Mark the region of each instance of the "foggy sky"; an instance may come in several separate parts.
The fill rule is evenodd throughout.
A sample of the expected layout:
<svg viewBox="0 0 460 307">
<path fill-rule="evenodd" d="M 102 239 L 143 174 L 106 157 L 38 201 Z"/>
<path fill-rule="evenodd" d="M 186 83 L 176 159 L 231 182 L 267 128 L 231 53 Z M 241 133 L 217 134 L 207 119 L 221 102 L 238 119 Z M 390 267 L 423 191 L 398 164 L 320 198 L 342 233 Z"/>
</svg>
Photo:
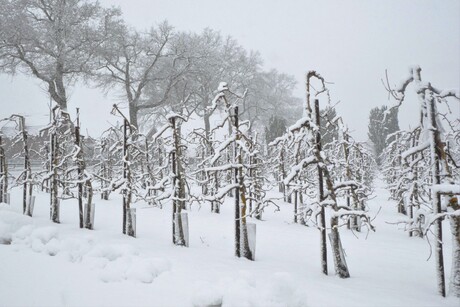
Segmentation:
<svg viewBox="0 0 460 307">
<path fill-rule="evenodd" d="M 232 35 L 246 49 L 260 51 L 266 69 L 275 68 L 281 72 L 294 75 L 298 81 L 296 93 L 299 97 L 305 97 L 304 76 L 308 70 L 317 70 L 326 80 L 335 83 L 330 85 L 332 102 L 341 101 L 337 107 L 338 113 L 343 117 L 357 140 L 367 140 L 368 115 L 370 108 L 388 103 L 387 94 L 381 82 L 388 70 L 391 83 L 396 84 L 407 76 L 409 66 L 416 64 L 422 66 L 422 78 L 441 88 L 460 88 L 460 0 L 428 1 L 415 0 L 357 1 L 342 0 L 332 1 L 275 1 L 235 0 L 229 1 L 207 0 L 160 0 L 100 0 L 103 6 L 121 6 L 126 22 L 140 29 L 145 29 L 166 19 L 178 30 L 199 32 L 207 27 L 220 31 L 224 35 Z M 47 123 L 47 104 L 49 100 L 44 86 L 38 81 L 19 76 L 13 77 L 0 75 L 0 119 L 15 113 L 28 114 L 31 124 Z M 97 90 L 90 90 L 80 85 L 70 90 L 69 111 L 73 114 L 74 107 L 79 106 L 82 114 L 83 130 L 87 129 L 93 137 L 109 126 L 107 121 L 116 121 L 109 113 L 113 102 L 121 102 L 119 95 L 104 96 Z M 412 96 L 402 109 L 400 115 L 400 127 L 405 128 L 417 121 L 417 100 Z M 460 103 L 452 109 L 460 117 Z"/>
</svg>

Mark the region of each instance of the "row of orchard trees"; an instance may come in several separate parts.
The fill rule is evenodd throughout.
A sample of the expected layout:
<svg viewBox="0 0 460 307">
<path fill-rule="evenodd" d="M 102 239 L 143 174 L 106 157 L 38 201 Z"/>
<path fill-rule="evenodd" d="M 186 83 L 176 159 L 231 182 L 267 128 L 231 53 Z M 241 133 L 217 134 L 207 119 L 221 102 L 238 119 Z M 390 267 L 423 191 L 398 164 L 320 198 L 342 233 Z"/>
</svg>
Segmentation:
<svg viewBox="0 0 460 307">
<path fill-rule="evenodd" d="M 294 222 L 309 223 L 316 225 L 320 232 L 321 264 L 323 273 L 328 275 L 327 254 L 327 236 L 331 242 L 335 271 L 340 278 L 346 278 L 351 277 L 346 263 L 341 242 L 339 228 L 344 225 L 353 231 L 361 231 L 361 225 L 365 225 L 370 230 L 375 230 L 366 207 L 366 201 L 371 192 L 372 175 L 375 164 L 373 157 L 364 143 L 354 141 L 340 116 L 331 117 L 330 114 L 336 113 L 334 108 L 330 106 L 329 95 L 324 78 L 315 71 L 309 71 L 306 76 L 306 89 L 307 95 L 304 116 L 293 125 L 289 127 L 287 133 L 271 142 L 271 158 L 279 184 L 279 190 L 285 194 L 285 199 L 294 203 Z M 317 99 L 312 103 L 312 84 L 316 79 L 319 83 L 319 89 L 314 96 L 322 94 L 327 95 L 329 107 L 321 113 Z M 329 137 L 327 143 L 321 138 L 336 133 L 336 137 Z"/>
<path fill-rule="evenodd" d="M 2 124 L 13 123 L 18 131 L 10 146 L 20 145 L 23 149 L 12 158 L 23 158 L 23 170 L 14 178 L 13 186 L 23 186 L 23 213 L 32 217 L 35 197 L 33 194 L 34 186 L 39 187 L 50 194 L 50 217 L 53 222 L 59 223 L 59 209 L 61 199 L 77 198 L 79 207 L 79 222 L 80 228 L 93 229 L 92 220 L 94 208 L 91 208 L 93 193 L 91 177 L 86 168 L 83 146 L 83 138 L 80 134 L 80 127 L 78 109 L 76 124 L 70 121 L 69 114 L 56 106 L 51 110 L 52 120 L 49 125 L 43 128 L 41 133 L 47 136 L 48 140 L 40 151 L 32 152 L 24 116 L 14 114 L 9 118 L 1 120 Z M 9 203 L 9 194 L 6 189 L 11 176 L 7 168 L 7 162 L 4 145 L 0 141 L 0 148 L 2 168 L 1 184 L 2 188 L 1 201 Z M 31 155 L 42 160 L 43 170 L 33 172 L 31 165 Z M 84 208 L 83 198 L 88 199 Z"/>
<path fill-rule="evenodd" d="M 193 114 L 185 108 L 170 112 L 166 117 L 166 123 L 156 131 L 146 135 L 141 134 L 117 105 L 113 105 L 112 114 L 123 119 L 120 127 L 112 127 L 103 133 L 96 148 L 98 159 L 96 164 L 88 167 L 85 162 L 85 139 L 80 134 L 80 123 L 78 113 L 75 122 L 70 119 L 70 115 L 57 105 L 51 111 L 52 121 L 40 131 L 49 138 L 39 154 L 44 170 L 32 172 L 26 126 L 24 116 L 14 115 L 2 121 L 15 122 L 19 132 L 13 141 L 23 143 L 24 170 L 14 180 L 14 186 L 23 185 L 24 193 L 24 214 L 33 215 L 33 186 L 50 194 L 50 219 L 56 223 L 60 222 L 60 201 L 70 199 L 77 199 L 80 228 L 93 229 L 95 212 L 94 193 L 99 192 L 103 200 L 109 199 L 111 193 L 118 190 L 122 197 L 122 207 L 123 213 L 122 232 L 130 236 L 136 236 L 136 213 L 131 204 L 141 200 L 150 205 L 161 207 L 165 204 L 172 203 L 172 236 L 174 245 L 188 246 L 188 217 L 183 212 L 194 202 L 209 203 L 212 212 L 218 213 L 227 194 L 232 194 L 235 202 L 235 255 L 255 260 L 255 225 L 246 222 L 248 216 L 261 217 L 264 207 L 273 202 L 265 197 L 263 186 L 266 180 L 261 176 L 263 164 L 258 148 L 256 132 L 251 132 L 251 122 L 240 120 L 239 104 L 248 94 L 238 95 L 230 91 L 226 83 L 221 83 L 208 111 L 210 115 L 218 110 L 225 113 L 220 122 L 212 130 L 212 135 L 206 133 L 204 129 L 195 129 L 187 134 L 182 131 L 182 126 Z M 3 146 L 0 143 L 2 168 L 2 202 L 6 200 L 8 185 L 8 174 Z M 198 162 L 190 163 L 191 154 L 193 145 L 201 158 Z M 191 193 L 190 180 L 201 187 L 202 193 Z"/>
<path fill-rule="evenodd" d="M 166 116 L 166 123 L 156 131 L 145 135 L 140 133 L 118 106 L 114 104 L 112 114 L 122 118 L 122 126 L 109 128 L 101 137 L 97 147 L 99 162 L 90 169 L 84 163 L 84 144 L 79 132 L 80 122 L 71 122 L 69 114 L 57 106 L 52 109 L 52 122 L 41 131 L 49 136 L 44 152 L 44 164 L 46 171 L 33 176 L 26 162 L 23 182 L 38 183 L 50 194 L 50 217 L 55 222 L 59 223 L 59 200 L 77 197 L 79 206 L 80 227 L 93 228 L 95 206 L 93 202 L 94 191 L 100 192 L 102 199 L 108 199 L 113 190 L 121 192 L 123 213 L 122 232 L 135 237 L 135 209 L 131 209 L 133 203 L 142 200 L 151 205 L 172 204 L 172 236 L 174 245 L 188 246 L 187 216 L 184 212 L 193 202 L 208 203 L 213 213 L 219 213 L 221 205 L 227 195 L 232 195 L 234 200 L 235 242 L 235 256 L 254 259 L 255 224 L 247 222 L 248 217 L 261 218 L 265 207 L 276 202 L 266 196 L 266 189 L 270 179 L 265 177 L 267 166 L 274 168 L 272 162 L 265 163 L 257 139 L 257 134 L 248 120 L 241 120 L 239 108 L 248 95 L 247 91 L 239 94 L 229 89 L 227 83 L 222 82 L 206 113 L 220 112 L 224 114 L 208 132 L 204 129 L 197 129 L 185 134 L 182 126 L 194 113 L 183 107 L 177 109 Z M 310 102 L 310 87 L 308 83 L 307 93 L 306 116 L 289 128 L 286 134 L 272 142 L 278 145 L 268 153 L 274 157 L 284 155 L 276 167 L 286 170 L 278 179 L 286 195 L 294 198 L 294 220 L 317 225 L 321 235 L 322 263 L 323 270 L 327 275 L 327 260 L 326 233 L 329 228 L 336 273 L 345 279 L 349 274 L 340 241 L 339 227 L 346 225 L 354 231 L 360 231 L 362 222 L 373 230 L 366 208 L 365 202 L 370 193 L 370 185 L 373 161 L 363 144 L 353 140 L 340 117 L 330 118 L 327 113 L 323 116 L 338 133 L 338 138 L 322 145 L 321 121 L 318 100 L 312 109 Z M 306 75 L 309 83 L 314 78 L 320 80 L 325 92 L 324 79 L 314 71 Z M 198 162 L 190 163 L 190 152 L 193 145 L 199 157 Z M 201 193 L 193 193 L 191 187 L 194 183 L 201 186 Z M 325 223 L 327 215 L 331 222 Z M 24 130 L 20 135 L 28 135 Z"/>
<path fill-rule="evenodd" d="M 60 199 L 78 198 L 79 227 L 93 229 L 95 207 L 93 203 L 94 185 L 101 194 L 101 198 L 108 199 L 111 192 L 119 190 L 123 200 L 122 232 L 135 237 L 135 211 L 131 207 L 132 203 L 141 200 L 159 206 L 166 202 L 172 202 L 172 236 L 174 245 L 188 246 L 188 219 L 183 212 L 193 201 L 209 203 L 212 211 L 218 214 L 225 195 L 233 194 L 235 210 L 235 256 L 254 259 L 255 226 L 246 220 L 251 216 L 261 219 L 264 207 L 275 202 L 267 198 L 264 188 L 269 180 L 261 175 L 264 171 L 256 133 L 252 133 L 250 121 L 240 121 L 239 105 L 245 100 L 247 93 L 237 94 L 230 90 L 226 83 L 221 83 L 206 112 L 212 114 L 221 106 L 225 113 L 220 122 L 209 129 L 196 129 L 187 135 L 182 132 L 182 125 L 194 113 L 182 107 L 166 116 L 166 124 L 155 132 L 145 135 L 141 134 L 120 109 L 114 104 L 113 114 L 122 117 L 123 125 L 106 130 L 99 142 L 99 163 L 90 171 L 85 164 L 83 139 L 80 134 L 78 111 L 75 123 L 70 120 L 70 115 L 57 105 L 51 110 L 52 120 L 42 131 L 49 139 L 43 151 L 45 171 L 34 174 L 31 169 L 26 127 L 24 117 L 15 114 L 6 120 L 16 122 L 18 134 L 14 142 L 23 143 L 24 169 L 14 182 L 23 187 L 23 213 L 33 215 L 33 186 L 38 185 L 50 194 L 50 219 L 59 224 Z M 366 201 L 370 194 L 372 175 L 375 163 L 365 144 L 354 141 L 340 116 L 329 117 L 327 112 L 321 116 L 318 99 L 311 103 L 311 81 L 317 79 L 322 87 L 316 94 L 328 93 L 324 79 L 314 71 L 307 73 L 307 94 L 305 115 L 289 128 L 286 134 L 274 140 L 268 154 L 277 162 L 268 164 L 275 172 L 280 189 L 294 206 L 294 221 L 316 225 L 320 232 L 322 270 L 327 275 L 327 230 L 331 244 L 336 274 L 344 279 L 350 276 L 341 244 L 339 228 L 344 225 L 353 231 L 360 231 L 363 224 L 374 231 L 366 206 Z M 398 200 L 400 212 L 408 214 L 407 224 L 410 234 L 424 235 L 434 224 L 436 235 L 435 249 L 440 293 L 445 295 L 441 221 L 447 217 L 451 223 L 454 250 L 451 280 L 452 293 L 459 295 L 460 226 L 458 201 L 456 195 L 460 194 L 458 165 L 459 147 L 459 121 L 450 122 L 452 131 L 446 134 L 440 125 L 442 114 L 437 111 L 436 103 L 443 103 L 448 96 L 458 99 L 458 94 L 452 91 L 442 91 L 422 82 L 419 68 L 413 68 L 410 76 L 399 89 L 390 91 L 400 104 L 404 101 L 406 87 L 415 81 L 422 108 L 420 126 L 409 132 L 399 132 L 391 136 L 394 140 L 386 150 L 384 170 L 394 199 Z M 1 201 L 7 201 L 8 171 L 3 147 L 0 145 L 1 178 Z M 330 127 L 337 132 L 337 137 L 322 143 L 321 123 L 324 119 L 326 130 Z M 189 163 L 188 147 L 192 144 L 198 145 L 199 163 Z M 201 194 L 191 193 L 190 178 L 201 186 Z M 219 137 L 218 130 L 226 130 L 226 139 Z"/>
<path fill-rule="evenodd" d="M 397 103 L 388 110 L 397 109 L 405 102 L 408 91 L 408 87 L 412 84 L 419 101 L 419 123 L 414 129 L 407 131 L 398 131 L 388 137 L 392 140 L 385 150 L 383 156 L 383 170 L 392 197 L 398 204 L 398 212 L 405 214 L 408 218 L 402 221 L 406 226 L 410 236 L 414 235 L 424 237 L 433 227 L 435 236 L 434 245 L 434 251 L 436 263 L 438 290 L 442 296 L 446 296 L 442 224 L 443 220 L 449 220 L 453 244 L 452 272 L 450 278 L 450 290 L 453 295 L 460 297 L 460 208 L 458 202 L 458 196 L 460 192 L 460 175 L 459 171 L 460 151 L 460 119 L 456 113 L 453 120 L 449 120 L 450 116 L 440 111 L 447 106 L 449 98 L 453 100 L 457 111 L 460 98 L 459 92 L 451 90 L 441 90 L 422 80 L 420 67 L 413 67 L 410 71 L 409 77 L 403 81 L 399 87 L 393 89 L 388 86 L 388 90 Z"/>
</svg>

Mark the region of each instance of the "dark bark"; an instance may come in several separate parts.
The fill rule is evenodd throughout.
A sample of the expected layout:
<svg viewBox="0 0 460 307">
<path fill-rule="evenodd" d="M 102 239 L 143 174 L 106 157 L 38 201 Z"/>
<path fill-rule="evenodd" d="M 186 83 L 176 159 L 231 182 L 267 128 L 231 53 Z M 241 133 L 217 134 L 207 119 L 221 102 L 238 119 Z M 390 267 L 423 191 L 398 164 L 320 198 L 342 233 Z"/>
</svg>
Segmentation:
<svg viewBox="0 0 460 307">
<path fill-rule="evenodd" d="M 81 150 L 80 148 L 80 152 L 78 155 L 77 167 L 79 168 L 77 169 L 78 181 L 77 185 L 78 191 L 78 197 L 79 219 L 79 227 L 82 228 L 84 227 L 84 223 L 83 202 L 83 182 L 82 184 L 83 176 L 83 170 L 81 158 Z M 81 148 L 80 135 L 80 129 L 79 124 L 77 118 L 77 124 L 75 128 L 75 145 Z"/>
<path fill-rule="evenodd" d="M 92 218 L 95 214 L 92 202 L 93 195 L 93 191 L 91 181 L 87 180 L 85 184 L 86 184 L 86 188 L 88 192 L 87 201 L 85 211 L 86 212 L 85 219 L 84 218 L 85 222 L 84 228 L 92 230 L 94 227 Z"/>
<path fill-rule="evenodd" d="M 3 202 L 7 202 L 7 190 L 8 184 L 7 165 L 5 153 L 2 142 L 2 138 L 0 135 L 0 203 Z"/>
<path fill-rule="evenodd" d="M 241 224 L 240 217 L 241 219 L 240 196 L 240 187 L 236 187 L 234 192 L 235 200 L 235 209 L 234 207 L 235 213 L 235 256 L 240 257 L 241 255 L 240 240 L 241 242 Z M 238 129 L 239 125 L 238 112 L 238 105 L 234 109 L 234 132 L 238 140 Z M 239 182 L 239 168 L 234 168 L 234 182 Z M 235 165 L 237 161 L 236 159 L 238 154 L 238 146 L 236 142 L 234 144 L 234 161 Z M 230 127 L 230 122 L 229 125 Z"/>
<path fill-rule="evenodd" d="M 320 245 L 321 243 L 321 260 L 322 270 L 325 275 L 329 274 L 328 273 L 327 262 L 327 245 L 325 213 L 325 209 L 324 206 L 321 206 L 320 218 L 321 236 Z M 316 134 L 316 142 L 315 147 L 316 145 L 317 156 L 319 156 L 322 149 L 321 140 L 321 136 L 319 128 L 321 123 L 320 122 L 320 118 L 319 101 L 315 99 L 315 111 L 316 117 L 315 119 L 318 130 Z M 324 199 L 323 174 L 322 167 L 318 164 L 317 168 L 318 174 L 318 199 L 321 203 Z"/>
<path fill-rule="evenodd" d="M 240 225 L 241 239 L 242 237 L 241 244 L 242 242 L 241 251 L 241 256 L 242 256 L 249 260 L 254 260 L 249 245 L 248 233 L 247 228 L 246 218 L 247 212 L 247 207 L 246 190 L 244 184 L 243 171 L 241 166 L 238 171 L 238 175 L 239 193 L 241 194 L 236 194 L 236 198 L 241 198 L 240 219 Z M 242 153 L 242 149 L 239 147 L 238 159 L 238 163 L 241 164 L 243 163 Z"/>
<path fill-rule="evenodd" d="M 28 136 L 27 132 L 25 128 L 25 118 L 19 115 L 21 133 L 22 135 L 23 146 L 24 156 L 24 169 L 23 198 L 23 214 L 30 216 L 32 216 L 31 206 L 33 201 L 32 196 L 32 188 L 31 175 L 32 177 L 31 168 L 29 151 L 28 142 Z"/>
<path fill-rule="evenodd" d="M 131 210 L 132 193 L 131 189 L 132 187 L 130 165 L 129 167 L 130 156 L 128 142 L 128 130 L 131 130 L 129 121 L 124 117 L 123 132 L 123 177 L 125 181 L 125 187 L 123 192 L 122 190 L 123 198 L 123 233 L 133 237 L 135 236 L 135 232 L 133 226 L 133 216 Z"/>
<path fill-rule="evenodd" d="M 441 142 L 438 141 L 440 138 L 436 120 L 436 111 L 435 100 L 431 99 L 429 102 L 429 112 L 431 128 L 430 126 L 431 148 L 430 146 L 432 161 L 432 170 L 433 184 L 441 184 L 440 167 L 440 159 L 439 150 L 436 145 Z M 436 241 L 435 242 L 435 253 L 438 287 L 438 291 L 444 298 L 446 295 L 445 274 L 443 254 L 443 251 L 442 219 L 437 219 L 434 224 L 435 228 Z M 437 193 L 432 192 L 433 209 L 434 213 L 441 213 L 441 196 Z"/>
<path fill-rule="evenodd" d="M 286 191 L 285 186 L 283 181 L 286 175 L 285 171 L 284 162 L 285 164 L 284 157 L 284 148 L 283 146 L 280 150 L 279 159 L 279 166 L 278 164 L 279 170 L 279 179 L 278 177 L 279 185 L 279 192 L 282 192 L 284 195 L 285 202 L 286 201 L 286 197 L 285 193 Z"/>
<path fill-rule="evenodd" d="M 296 189 L 294 192 L 294 223 L 297 223 L 298 221 L 298 199 L 297 195 L 298 193 Z"/>
<path fill-rule="evenodd" d="M 452 270 L 450 280 L 450 295 L 452 295 L 460 298 L 460 216 L 451 216 L 450 221 L 453 239 L 453 247 L 452 245 L 453 252 Z M 457 201 L 455 210 L 459 210 L 460 208 Z"/>
<path fill-rule="evenodd" d="M 173 244 L 181 246 L 186 246 L 183 227 L 181 211 L 185 207 L 185 203 L 183 200 L 185 197 L 185 188 L 184 179 L 182 175 L 181 163 L 180 162 L 181 158 L 180 137 L 180 131 L 176 122 L 176 118 L 170 118 L 170 122 L 173 132 L 174 150 L 171 154 L 171 169 L 173 173 L 173 183 L 172 181 L 173 189 Z"/>
<path fill-rule="evenodd" d="M 58 153 L 58 147 L 59 147 L 57 135 L 54 132 L 50 134 L 50 166 L 52 174 L 50 180 L 50 217 L 53 222 L 59 223 L 59 209 L 58 188 L 58 180 L 57 165 L 59 160 Z"/>
</svg>

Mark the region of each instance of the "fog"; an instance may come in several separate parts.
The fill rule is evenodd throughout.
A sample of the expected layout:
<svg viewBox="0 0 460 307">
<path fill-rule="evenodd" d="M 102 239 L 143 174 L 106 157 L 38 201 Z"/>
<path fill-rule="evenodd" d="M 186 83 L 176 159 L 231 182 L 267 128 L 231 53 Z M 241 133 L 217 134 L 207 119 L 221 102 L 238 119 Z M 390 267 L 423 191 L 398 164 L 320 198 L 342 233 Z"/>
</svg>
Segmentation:
<svg viewBox="0 0 460 307">
<path fill-rule="evenodd" d="M 441 88 L 458 88 L 460 83 L 460 1 L 260 1 L 201 1 L 101 0 L 104 6 L 121 6 L 126 22 L 139 29 L 145 29 L 166 19 L 178 30 L 199 32 L 208 27 L 235 38 L 247 49 L 259 51 L 264 59 L 264 67 L 268 69 L 275 68 L 281 72 L 294 75 L 298 82 L 296 92 L 299 97 L 304 97 L 304 75 L 309 70 L 316 70 L 328 81 L 334 83 L 330 85 L 332 103 L 340 101 L 337 108 L 358 140 L 366 140 L 369 109 L 388 103 L 388 95 L 381 83 L 387 69 L 391 84 L 396 84 L 407 76 L 409 66 L 416 64 L 422 66 L 422 78 Z M 48 118 L 47 107 L 49 99 L 46 91 L 38 81 L 24 77 L 19 74 L 13 77 L 0 74 L 0 117 L 6 117 L 13 113 L 27 114 L 31 124 L 45 124 Z M 74 107 L 81 107 L 83 129 L 96 136 L 114 120 L 109 114 L 112 102 L 122 102 L 122 97 L 111 92 L 106 98 L 100 91 L 79 83 L 70 92 L 69 111 L 73 112 Z M 418 121 L 417 102 L 415 96 L 411 97 L 400 112 L 400 128 L 406 128 Z M 453 111 L 460 115 L 460 106 L 453 106 Z M 326 103 L 325 97 L 320 97 L 320 104 Z"/>
</svg>

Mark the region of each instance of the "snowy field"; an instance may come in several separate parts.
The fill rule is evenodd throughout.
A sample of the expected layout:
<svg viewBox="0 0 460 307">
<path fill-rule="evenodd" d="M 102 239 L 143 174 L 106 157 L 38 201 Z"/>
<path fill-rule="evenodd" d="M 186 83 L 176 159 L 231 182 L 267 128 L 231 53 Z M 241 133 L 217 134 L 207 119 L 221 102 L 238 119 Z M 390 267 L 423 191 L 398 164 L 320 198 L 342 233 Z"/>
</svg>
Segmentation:
<svg viewBox="0 0 460 307">
<path fill-rule="evenodd" d="M 460 306 L 459 300 L 453 297 L 443 298 L 437 294 L 434 261 L 426 240 L 411 238 L 399 226 L 387 223 L 399 219 L 394 203 L 387 200 L 389 196 L 381 181 L 377 181 L 376 196 L 369 203 L 372 217 L 381 209 L 374 222 L 378 232 L 357 234 L 358 238 L 348 230 L 342 229 L 342 238 L 351 275 L 350 279 L 342 280 L 334 275 L 332 258 L 329 259 L 329 277 L 321 274 L 319 244 L 319 230 L 292 223 L 292 204 L 280 203 L 280 213 L 268 208 L 264 214 L 264 221 L 253 220 L 257 225 L 256 262 L 235 258 L 233 254 L 233 206 L 231 198 L 223 205 L 221 214 L 212 214 L 207 206 L 193 206 L 189 212 L 190 248 L 175 247 L 171 241 L 171 213 L 168 205 L 163 209 L 146 207 L 143 203 L 137 203 L 137 239 L 121 235 L 122 212 L 120 195 L 112 194 L 110 201 L 96 200 L 95 231 L 78 229 L 78 213 L 76 201 L 66 201 L 61 204 L 61 225 L 49 221 L 48 194 L 38 194 L 33 219 L 21 214 L 21 189 L 12 190 L 12 205 L 0 204 L 0 297 L 0 306 L 242 306 Z M 445 250 L 446 276 L 450 275 L 451 248 L 450 237 L 445 235 Z"/>
</svg>

